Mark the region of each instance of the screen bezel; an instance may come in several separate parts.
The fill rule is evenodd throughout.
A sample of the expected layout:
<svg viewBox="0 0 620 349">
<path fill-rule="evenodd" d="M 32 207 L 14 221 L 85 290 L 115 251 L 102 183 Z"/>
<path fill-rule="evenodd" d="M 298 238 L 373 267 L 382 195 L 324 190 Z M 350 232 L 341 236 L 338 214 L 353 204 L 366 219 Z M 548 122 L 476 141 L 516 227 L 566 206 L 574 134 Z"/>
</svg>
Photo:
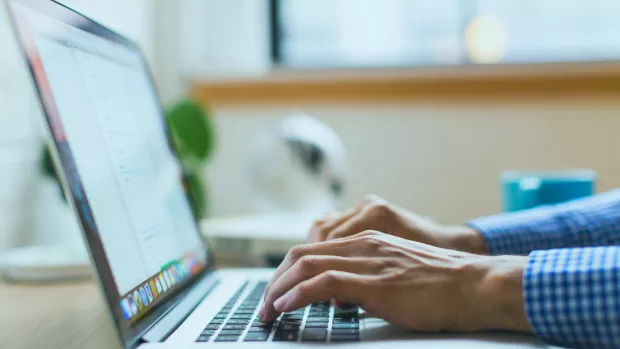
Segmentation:
<svg viewBox="0 0 620 349">
<path fill-rule="evenodd" d="M 80 180 L 71 179 L 70 173 L 76 164 L 68 142 L 63 150 L 54 129 L 53 116 L 58 114 L 57 110 L 50 110 L 56 107 L 48 105 L 42 92 L 41 82 L 36 74 L 33 60 L 38 57 L 32 57 L 27 49 L 25 33 L 20 30 L 13 4 L 20 4 L 58 21 L 123 46 L 139 54 L 145 71 L 152 87 L 152 91 L 158 102 L 160 118 L 164 126 L 165 136 L 175 158 L 179 161 L 179 154 L 172 141 L 171 132 L 166 123 L 160 97 L 157 90 L 151 70 L 143 53 L 134 42 L 78 12 L 53 0 L 34 1 L 30 0 L 6 0 L 6 7 L 23 55 L 26 60 L 45 119 L 48 141 L 64 192 L 79 221 L 84 240 L 88 245 L 91 259 L 118 331 L 125 348 L 134 347 L 146 331 L 180 301 L 183 295 L 196 282 L 215 268 L 213 257 L 207 241 L 200 233 L 199 221 L 193 214 L 195 225 L 200 237 L 200 242 L 207 255 L 206 266 L 198 273 L 190 278 L 160 301 L 150 312 L 135 322 L 130 322 L 124 318 L 120 303 L 121 298 L 103 247 L 87 196 Z"/>
</svg>

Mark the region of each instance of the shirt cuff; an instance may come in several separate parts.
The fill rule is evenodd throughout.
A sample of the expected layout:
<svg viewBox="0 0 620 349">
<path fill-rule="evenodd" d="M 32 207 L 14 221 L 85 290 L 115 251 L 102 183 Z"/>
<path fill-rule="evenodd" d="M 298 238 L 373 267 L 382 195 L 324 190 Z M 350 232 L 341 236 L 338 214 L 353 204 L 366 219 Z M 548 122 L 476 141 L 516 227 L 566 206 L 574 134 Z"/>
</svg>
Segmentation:
<svg viewBox="0 0 620 349">
<path fill-rule="evenodd" d="M 535 250 L 558 248 L 561 247 L 561 233 L 564 229 L 561 221 L 555 219 L 551 205 L 530 210 L 512 213 L 508 213 L 475 219 L 466 224 L 481 233 L 487 244 L 488 250 L 490 255 L 502 255 L 506 254 L 515 255 L 526 255 Z"/>
<path fill-rule="evenodd" d="M 561 249 L 531 252 L 523 279 L 525 311 L 529 322 L 535 333 L 541 338 L 549 342 L 581 347 L 612 348 L 620 348 L 620 247 L 608 247 Z"/>
</svg>

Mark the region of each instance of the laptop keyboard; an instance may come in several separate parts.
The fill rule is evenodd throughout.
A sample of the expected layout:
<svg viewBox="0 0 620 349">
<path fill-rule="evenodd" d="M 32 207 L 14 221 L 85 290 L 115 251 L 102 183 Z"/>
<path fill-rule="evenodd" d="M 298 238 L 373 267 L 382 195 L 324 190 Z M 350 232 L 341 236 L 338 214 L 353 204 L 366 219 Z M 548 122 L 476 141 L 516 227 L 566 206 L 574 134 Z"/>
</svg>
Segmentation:
<svg viewBox="0 0 620 349">
<path fill-rule="evenodd" d="M 270 341 L 293 342 L 354 342 L 360 340 L 358 308 L 340 309 L 333 307 L 330 301 L 319 302 L 305 308 L 298 309 L 292 312 L 282 314 L 278 319 L 273 322 L 266 323 L 257 318 L 258 308 L 262 301 L 264 292 L 267 282 L 258 282 L 243 300 L 239 302 L 245 290 L 250 284 L 248 280 L 232 296 L 224 306 L 207 325 L 196 342 L 263 342 Z"/>
</svg>

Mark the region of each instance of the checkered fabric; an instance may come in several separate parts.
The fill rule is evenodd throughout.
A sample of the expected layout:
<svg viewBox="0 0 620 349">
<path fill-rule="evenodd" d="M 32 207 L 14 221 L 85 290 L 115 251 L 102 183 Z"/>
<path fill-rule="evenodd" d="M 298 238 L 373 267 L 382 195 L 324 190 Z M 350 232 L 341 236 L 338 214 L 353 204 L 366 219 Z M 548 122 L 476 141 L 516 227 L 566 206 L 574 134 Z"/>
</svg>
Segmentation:
<svg viewBox="0 0 620 349">
<path fill-rule="evenodd" d="M 581 348 L 620 348 L 620 189 L 603 194 L 563 204 L 473 220 L 468 224 L 479 231 L 486 239 L 489 251 L 493 255 L 508 254 L 529 255 L 529 261 L 523 279 L 525 309 L 529 322 L 538 336 L 547 341 L 562 345 Z"/>
<path fill-rule="evenodd" d="M 524 276 L 524 299 L 526 314 L 531 325 L 539 337 L 550 342 L 580 348 L 620 348 L 620 246 L 607 247 L 560 249 L 532 252 Z"/>
</svg>

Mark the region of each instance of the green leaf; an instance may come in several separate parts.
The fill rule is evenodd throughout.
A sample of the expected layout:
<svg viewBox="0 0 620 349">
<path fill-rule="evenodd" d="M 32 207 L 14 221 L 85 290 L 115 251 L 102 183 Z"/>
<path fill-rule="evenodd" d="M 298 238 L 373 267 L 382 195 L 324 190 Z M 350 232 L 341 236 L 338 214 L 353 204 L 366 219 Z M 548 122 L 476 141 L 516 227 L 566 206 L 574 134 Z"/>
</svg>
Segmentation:
<svg viewBox="0 0 620 349">
<path fill-rule="evenodd" d="M 198 161 L 204 164 L 212 154 L 215 142 L 213 125 L 207 111 L 200 103 L 190 100 L 185 100 L 174 105 L 167 113 L 167 121 L 172 133 L 177 148 L 184 161 Z"/>
</svg>

